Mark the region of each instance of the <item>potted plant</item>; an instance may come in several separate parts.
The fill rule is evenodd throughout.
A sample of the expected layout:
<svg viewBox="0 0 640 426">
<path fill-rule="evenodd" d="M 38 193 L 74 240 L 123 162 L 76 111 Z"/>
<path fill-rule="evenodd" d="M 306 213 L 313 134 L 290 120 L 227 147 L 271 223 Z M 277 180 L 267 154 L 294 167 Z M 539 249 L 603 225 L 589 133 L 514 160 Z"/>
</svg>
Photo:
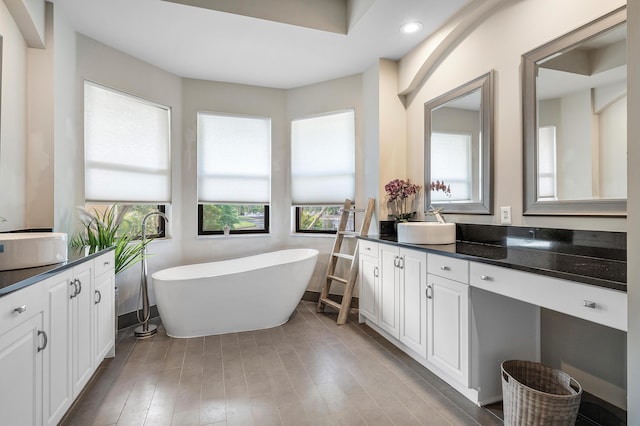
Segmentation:
<svg viewBox="0 0 640 426">
<path fill-rule="evenodd" d="M 147 239 L 143 242 L 141 238 L 141 231 L 126 230 L 122 225 L 124 217 L 131 207 L 127 205 L 121 206 L 114 204 L 102 212 L 95 210 L 92 214 L 83 207 L 77 207 L 83 231 L 75 235 L 70 242 L 71 247 L 77 249 L 87 249 L 91 252 L 113 247 L 115 251 L 115 275 L 142 260 L 145 248 L 152 239 Z"/>
</svg>

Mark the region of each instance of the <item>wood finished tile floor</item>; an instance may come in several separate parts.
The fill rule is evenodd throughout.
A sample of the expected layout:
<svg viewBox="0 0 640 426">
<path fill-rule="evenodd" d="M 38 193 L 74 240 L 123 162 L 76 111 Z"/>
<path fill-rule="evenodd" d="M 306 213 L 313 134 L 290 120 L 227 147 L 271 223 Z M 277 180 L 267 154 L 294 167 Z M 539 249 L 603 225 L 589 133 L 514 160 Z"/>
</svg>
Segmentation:
<svg viewBox="0 0 640 426">
<path fill-rule="evenodd" d="M 314 303 L 301 302 L 288 324 L 271 329 L 187 339 L 175 339 L 167 337 L 160 323 L 158 335 L 143 341 L 133 338 L 133 327 L 119 332 L 115 358 L 104 362 L 85 391 L 63 420 L 62 425 L 381 425 L 499 425 L 503 422 L 488 410 L 475 406 L 445 383 L 366 326 L 358 324 L 354 315 L 346 325 L 336 326 L 334 313 L 316 314 Z"/>
</svg>

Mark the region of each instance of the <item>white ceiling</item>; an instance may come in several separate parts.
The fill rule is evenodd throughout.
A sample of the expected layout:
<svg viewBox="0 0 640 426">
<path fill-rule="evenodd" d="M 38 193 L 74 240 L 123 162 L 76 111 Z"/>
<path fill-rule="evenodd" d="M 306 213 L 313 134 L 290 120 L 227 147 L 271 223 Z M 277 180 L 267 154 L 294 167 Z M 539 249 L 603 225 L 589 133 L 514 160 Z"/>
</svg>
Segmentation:
<svg viewBox="0 0 640 426">
<path fill-rule="evenodd" d="M 456 12 L 468 4 L 470 0 L 347 0 L 351 7 L 366 4 L 358 9 L 360 17 L 352 23 L 347 35 L 159 0 L 52 0 L 59 14 L 60 10 L 76 31 L 182 77 L 281 88 L 297 87 L 363 72 L 379 58 L 398 60 L 437 29 Z M 410 35 L 402 34 L 399 30 L 404 23 L 414 20 L 420 21 L 424 26 L 420 32 Z"/>
</svg>

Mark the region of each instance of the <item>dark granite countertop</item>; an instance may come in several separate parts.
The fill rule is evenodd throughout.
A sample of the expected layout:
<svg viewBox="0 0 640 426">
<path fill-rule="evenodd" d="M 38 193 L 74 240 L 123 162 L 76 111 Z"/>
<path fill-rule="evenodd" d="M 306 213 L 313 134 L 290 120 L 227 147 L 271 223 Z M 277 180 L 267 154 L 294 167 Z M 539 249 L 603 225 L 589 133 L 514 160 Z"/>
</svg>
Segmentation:
<svg viewBox="0 0 640 426">
<path fill-rule="evenodd" d="M 73 249 L 69 249 L 68 256 L 68 260 L 65 262 L 44 266 L 4 271 L 0 271 L 0 297 L 34 284 L 50 277 L 66 269 L 71 268 L 86 261 L 99 256 L 115 248 L 109 248 L 92 253 L 85 252 L 85 250 L 77 251 Z"/>
<path fill-rule="evenodd" d="M 394 235 L 359 237 L 372 241 L 388 243 L 429 252 L 533 273 L 627 292 L 626 233 L 595 231 L 581 231 L 549 230 L 538 228 L 523 228 L 486 225 L 457 225 L 457 243 L 445 245 L 425 245 L 398 243 Z"/>
</svg>

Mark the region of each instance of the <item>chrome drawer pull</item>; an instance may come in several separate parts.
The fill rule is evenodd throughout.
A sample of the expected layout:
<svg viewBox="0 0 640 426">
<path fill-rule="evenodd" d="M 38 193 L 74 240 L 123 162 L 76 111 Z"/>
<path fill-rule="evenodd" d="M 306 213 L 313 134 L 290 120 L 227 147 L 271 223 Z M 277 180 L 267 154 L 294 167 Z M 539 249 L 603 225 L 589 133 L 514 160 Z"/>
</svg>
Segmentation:
<svg viewBox="0 0 640 426">
<path fill-rule="evenodd" d="M 95 290 L 94 297 L 94 304 L 98 304 L 100 303 L 102 298 L 101 293 L 99 290 Z M 95 296 L 97 296 L 97 301 L 95 297 Z"/>
<path fill-rule="evenodd" d="M 43 345 L 37 347 L 37 352 L 43 351 L 47 346 L 48 344 L 48 337 L 45 331 L 39 330 L 37 333 L 38 336 L 42 335 L 43 337 Z"/>
<path fill-rule="evenodd" d="M 379 270 L 377 266 L 374 269 L 374 277 L 379 277 Z"/>
<path fill-rule="evenodd" d="M 106 266 L 110 265 L 110 261 L 105 261 L 104 264 L 104 266 Z"/>
<path fill-rule="evenodd" d="M 493 281 L 493 278 L 491 276 L 483 275 L 480 278 L 481 280 L 486 281 Z"/>
<path fill-rule="evenodd" d="M 14 309 L 14 312 L 18 314 L 24 313 L 27 309 L 27 307 L 25 304 Z"/>
<path fill-rule="evenodd" d="M 74 281 L 70 281 L 70 285 L 73 286 L 73 292 L 70 296 L 70 300 L 71 299 L 75 298 L 78 294 L 79 292 L 78 293 L 77 279 L 72 280 Z"/>
<path fill-rule="evenodd" d="M 440 269 L 444 271 L 449 271 L 452 269 L 448 266 L 441 266 Z"/>
<path fill-rule="evenodd" d="M 432 287 L 432 285 L 428 285 L 426 289 L 426 295 L 427 299 L 432 299 L 432 294 L 431 294 L 433 290 Z"/>
<path fill-rule="evenodd" d="M 596 307 L 596 303 L 593 301 L 587 300 L 583 300 L 583 306 L 587 308 L 595 309 Z"/>
<path fill-rule="evenodd" d="M 371 248 L 369 247 L 365 247 L 364 250 L 369 251 L 371 251 Z"/>
</svg>

